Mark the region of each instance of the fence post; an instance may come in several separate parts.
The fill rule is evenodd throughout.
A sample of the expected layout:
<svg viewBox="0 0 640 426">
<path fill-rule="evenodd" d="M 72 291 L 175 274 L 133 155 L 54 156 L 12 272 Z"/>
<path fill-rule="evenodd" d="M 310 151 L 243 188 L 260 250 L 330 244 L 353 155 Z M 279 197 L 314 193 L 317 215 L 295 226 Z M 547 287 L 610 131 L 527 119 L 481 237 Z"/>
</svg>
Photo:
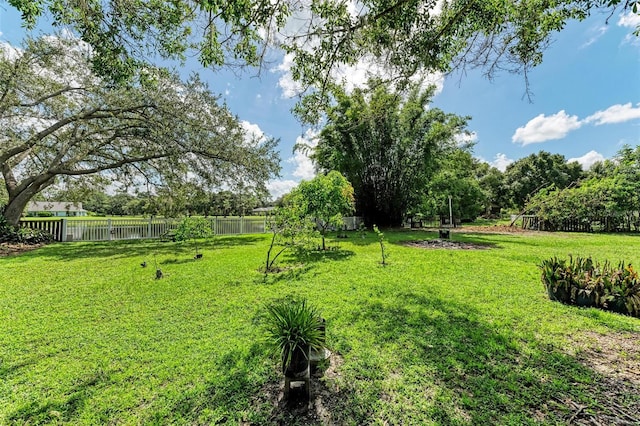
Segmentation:
<svg viewBox="0 0 640 426">
<path fill-rule="evenodd" d="M 112 219 L 108 219 L 107 222 L 107 236 L 109 241 L 113 240 L 112 239 Z"/>
<path fill-rule="evenodd" d="M 152 238 L 152 216 L 150 216 L 149 219 L 147 230 L 147 238 Z"/>
<path fill-rule="evenodd" d="M 244 216 L 241 216 L 240 219 L 240 233 L 241 235 L 244 234 L 244 223 L 245 219 Z"/>
<path fill-rule="evenodd" d="M 66 242 L 67 240 L 67 219 L 63 218 L 62 220 L 61 218 L 61 230 L 60 241 L 62 242 Z"/>
</svg>

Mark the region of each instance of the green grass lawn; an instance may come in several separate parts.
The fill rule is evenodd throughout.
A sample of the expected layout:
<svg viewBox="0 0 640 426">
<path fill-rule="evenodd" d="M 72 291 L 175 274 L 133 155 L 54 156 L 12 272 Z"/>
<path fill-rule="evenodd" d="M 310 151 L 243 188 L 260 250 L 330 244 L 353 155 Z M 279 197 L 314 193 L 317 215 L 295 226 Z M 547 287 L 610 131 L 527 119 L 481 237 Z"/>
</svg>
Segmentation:
<svg viewBox="0 0 640 426">
<path fill-rule="evenodd" d="M 554 402 L 570 399 L 592 411 L 606 410 L 606 396 L 594 391 L 601 376 L 579 362 L 580 343 L 597 334 L 640 333 L 640 320 L 602 311 L 565 306 L 547 299 L 536 264 L 553 255 L 590 255 L 599 260 L 625 260 L 640 266 L 640 237 L 572 234 L 514 235 L 455 233 L 452 238 L 490 245 L 488 250 L 428 250 L 403 246 L 401 241 L 434 238 L 434 232 L 386 232 L 390 265 L 381 267 L 379 246 L 372 232 L 363 240 L 354 232 L 346 239 L 332 242 L 339 250 L 283 260 L 284 272 L 266 277 L 258 271 L 266 255 L 268 235 L 221 237 L 203 247 L 204 258 L 195 262 L 193 247 L 184 244 L 134 241 L 54 244 L 17 256 L 0 258 L 0 424 L 274 424 L 290 422 L 269 392 L 280 382 L 277 357 L 262 339 L 260 320 L 264 303 L 290 295 L 309 298 L 327 319 L 327 344 L 340 360 L 336 373 L 316 384 L 326 395 L 331 424 L 479 424 L 557 424 L 570 415 Z M 640 396 L 630 396 L 625 404 L 640 407 Z M 166 277 L 154 280 L 156 262 Z"/>
</svg>

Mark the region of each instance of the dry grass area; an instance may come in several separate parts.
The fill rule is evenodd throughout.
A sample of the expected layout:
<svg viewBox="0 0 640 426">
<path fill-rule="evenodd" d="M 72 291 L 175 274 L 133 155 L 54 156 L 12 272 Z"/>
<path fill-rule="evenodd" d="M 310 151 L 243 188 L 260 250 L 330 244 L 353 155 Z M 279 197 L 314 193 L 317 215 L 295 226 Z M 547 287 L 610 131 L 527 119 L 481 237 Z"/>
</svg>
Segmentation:
<svg viewBox="0 0 640 426">
<path fill-rule="evenodd" d="M 575 347 L 571 350 L 579 361 L 601 375 L 598 381 L 593 384 L 591 391 L 592 396 L 600 401 L 599 407 L 588 407 L 577 402 L 568 397 L 553 400 L 549 402 L 549 408 L 558 412 L 564 417 L 567 425 L 594 426 L 635 426 L 640 425 L 640 334 L 614 332 L 603 334 L 592 332 L 586 332 L 576 337 Z"/>
</svg>

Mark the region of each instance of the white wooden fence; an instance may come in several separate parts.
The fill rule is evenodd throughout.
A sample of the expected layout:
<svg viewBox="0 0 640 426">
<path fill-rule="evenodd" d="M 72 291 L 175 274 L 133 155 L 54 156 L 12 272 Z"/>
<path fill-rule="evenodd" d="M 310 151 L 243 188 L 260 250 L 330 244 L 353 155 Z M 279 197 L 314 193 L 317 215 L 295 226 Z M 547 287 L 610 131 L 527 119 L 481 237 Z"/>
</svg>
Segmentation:
<svg viewBox="0 0 640 426">
<path fill-rule="evenodd" d="M 69 220 L 64 218 L 38 219 L 22 218 L 19 226 L 44 230 L 52 234 L 57 241 L 103 241 L 133 239 L 159 239 L 171 234 L 179 225 L 180 219 L 163 219 L 155 218 L 133 219 L 79 219 Z M 208 217 L 212 231 L 217 235 L 230 235 L 263 233 L 268 232 L 267 217 Z M 346 217 L 345 220 L 346 230 L 357 229 L 361 218 Z"/>
</svg>

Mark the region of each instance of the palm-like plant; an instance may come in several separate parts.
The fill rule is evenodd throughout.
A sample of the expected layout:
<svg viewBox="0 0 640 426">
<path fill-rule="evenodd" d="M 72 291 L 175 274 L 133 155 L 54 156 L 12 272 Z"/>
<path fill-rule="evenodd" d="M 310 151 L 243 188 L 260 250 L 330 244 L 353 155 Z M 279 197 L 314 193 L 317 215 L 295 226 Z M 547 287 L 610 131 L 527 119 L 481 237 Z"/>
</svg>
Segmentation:
<svg viewBox="0 0 640 426">
<path fill-rule="evenodd" d="M 319 350 L 324 347 L 324 335 L 322 331 L 323 322 L 316 308 L 309 304 L 303 299 L 299 301 L 290 300 L 280 301 L 267 305 L 266 328 L 267 338 L 281 352 L 282 370 L 285 375 L 297 373 L 305 369 L 309 361 L 309 348 Z"/>
</svg>

